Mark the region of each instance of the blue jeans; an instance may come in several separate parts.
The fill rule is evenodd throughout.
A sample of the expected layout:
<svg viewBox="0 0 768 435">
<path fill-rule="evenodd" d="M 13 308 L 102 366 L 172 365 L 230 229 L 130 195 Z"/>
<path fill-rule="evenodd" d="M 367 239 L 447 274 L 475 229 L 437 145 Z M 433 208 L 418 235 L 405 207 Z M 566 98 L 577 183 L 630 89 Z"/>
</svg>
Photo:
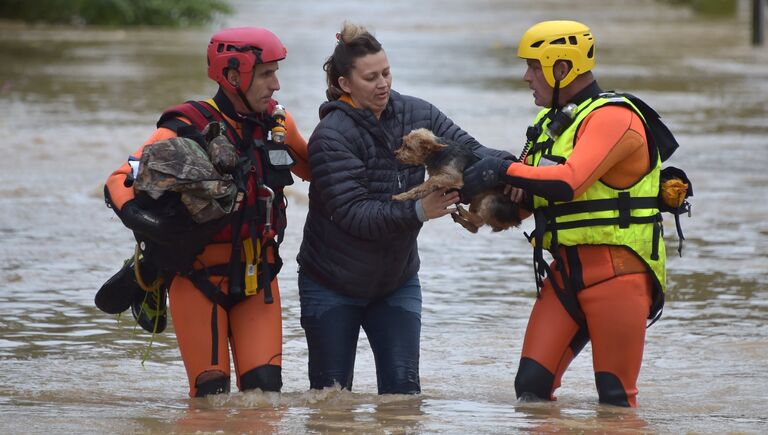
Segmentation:
<svg viewBox="0 0 768 435">
<path fill-rule="evenodd" d="M 352 386 L 356 349 L 360 328 L 364 329 L 373 352 L 376 366 L 378 394 L 420 394 L 419 365 L 419 351 L 422 303 L 420 282 L 416 274 L 401 287 L 382 299 L 353 298 L 331 290 L 310 279 L 305 273 L 300 272 L 298 281 L 301 307 L 301 323 L 306 335 L 309 355 L 308 370 L 311 389 L 320 389 L 338 384 L 343 388 L 351 390 Z"/>
</svg>

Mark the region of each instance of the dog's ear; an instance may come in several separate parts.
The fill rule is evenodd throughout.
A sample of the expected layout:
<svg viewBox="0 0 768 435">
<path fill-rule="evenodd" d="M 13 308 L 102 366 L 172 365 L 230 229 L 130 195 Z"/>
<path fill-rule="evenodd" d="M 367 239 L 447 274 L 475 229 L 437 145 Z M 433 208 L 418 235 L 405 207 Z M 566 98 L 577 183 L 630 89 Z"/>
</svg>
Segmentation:
<svg viewBox="0 0 768 435">
<path fill-rule="evenodd" d="M 431 152 L 438 151 L 442 149 L 447 147 L 449 145 L 439 142 L 437 137 L 433 136 L 431 136 L 433 137 L 429 140 L 423 142 L 425 148 L 429 150 Z"/>
<path fill-rule="evenodd" d="M 406 149 L 411 150 L 416 161 L 423 162 L 426 157 L 430 154 L 446 147 L 447 145 L 440 143 L 438 138 L 429 130 L 422 128 L 412 131 L 403 138 L 403 148 Z"/>
</svg>

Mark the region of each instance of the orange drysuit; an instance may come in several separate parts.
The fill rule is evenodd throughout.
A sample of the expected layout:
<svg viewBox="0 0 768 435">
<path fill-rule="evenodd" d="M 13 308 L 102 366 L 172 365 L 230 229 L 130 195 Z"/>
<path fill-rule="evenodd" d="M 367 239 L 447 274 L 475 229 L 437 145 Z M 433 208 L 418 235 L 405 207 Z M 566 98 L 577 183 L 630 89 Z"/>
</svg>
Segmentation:
<svg viewBox="0 0 768 435">
<path fill-rule="evenodd" d="M 227 310 L 220 304 L 216 304 L 186 276 L 176 275 L 169 288 L 170 311 L 189 382 L 189 396 L 194 397 L 229 390 L 230 367 L 229 350 L 231 349 L 239 390 L 256 389 L 279 391 L 282 384 L 280 371 L 282 346 L 281 309 L 278 282 L 275 277 L 270 281 L 274 303 L 266 303 L 260 292 L 258 296 L 248 296 Z M 232 251 L 232 227 L 228 226 L 215 235 L 210 244 L 196 257 L 195 270 L 228 264 Z M 286 135 L 285 142 L 296 162 L 290 171 L 307 181 L 310 175 L 307 157 L 306 142 L 300 134 L 290 113 L 286 112 Z M 124 185 L 132 169 L 126 162 L 110 176 L 106 183 L 114 208 L 121 209 L 126 202 L 135 198 L 133 188 Z M 220 92 L 206 107 L 219 110 L 224 121 L 236 130 L 238 138 L 242 138 L 243 126 L 234 113 L 231 104 Z M 145 145 L 177 136 L 174 130 L 160 126 L 134 155 L 139 158 Z M 209 282 L 223 294 L 229 294 L 229 282 L 225 272 L 210 273 Z M 254 203 L 258 190 L 250 179 L 245 203 Z M 265 245 L 265 257 L 272 263 L 275 259 L 274 247 Z M 263 140 L 265 133 L 256 128 L 254 138 Z M 178 117 L 182 122 L 193 123 L 185 117 Z M 246 258 L 241 246 L 241 258 Z"/>
<path fill-rule="evenodd" d="M 630 249 L 623 246 L 595 245 L 558 247 L 563 264 L 551 263 L 550 268 L 554 272 L 545 281 L 533 308 L 525 335 L 520 365 L 515 383 L 518 397 L 532 396 L 554 400 L 554 392 L 560 385 L 561 377 L 574 357 L 591 341 L 596 382 L 601 402 L 636 407 L 637 382 L 643 354 L 646 323 L 652 300 L 654 285 L 652 273 Z M 578 197 L 598 180 L 619 190 L 631 186 L 646 175 L 652 166 L 644 124 L 638 115 L 626 107 L 609 105 L 596 109 L 587 116 L 577 130 L 572 154 L 564 164 L 534 167 L 521 162 L 511 164 L 507 171 L 508 181 L 532 194 L 546 198 Z M 574 291 L 586 323 L 586 330 L 571 316 L 559 299 L 556 291 Z M 581 290 L 572 290 L 561 281 L 560 268 L 565 268 L 567 276 L 580 275 L 583 282 Z M 554 277 L 556 286 L 551 285 Z"/>
</svg>

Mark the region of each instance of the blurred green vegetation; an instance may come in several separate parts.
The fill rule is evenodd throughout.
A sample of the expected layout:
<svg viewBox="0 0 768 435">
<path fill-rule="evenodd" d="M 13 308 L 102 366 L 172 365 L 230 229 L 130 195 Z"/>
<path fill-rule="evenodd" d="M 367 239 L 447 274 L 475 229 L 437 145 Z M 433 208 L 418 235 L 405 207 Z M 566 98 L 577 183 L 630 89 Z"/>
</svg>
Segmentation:
<svg viewBox="0 0 768 435">
<path fill-rule="evenodd" d="M 20 20 L 24 22 L 79 25 L 126 26 L 154 26 L 179 27 L 200 25 L 212 21 L 217 14 L 228 14 L 233 11 L 227 0 L 0 0 L 0 19 Z"/>
<path fill-rule="evenodd" d="M 735 15 L 737 8 L 737 0 L 657 0 L 662 2 L 677 5 L 690 6 L 693 10 L 695 12 L 699 14 L 714 17 L 731 17 Z"/>
</svg>

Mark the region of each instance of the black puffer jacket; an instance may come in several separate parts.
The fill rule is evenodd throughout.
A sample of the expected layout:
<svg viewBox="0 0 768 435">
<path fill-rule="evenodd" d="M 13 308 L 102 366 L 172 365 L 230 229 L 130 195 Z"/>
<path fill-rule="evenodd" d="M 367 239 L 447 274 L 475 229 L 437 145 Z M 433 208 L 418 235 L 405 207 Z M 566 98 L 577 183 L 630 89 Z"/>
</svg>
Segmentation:
<svg viewBox="0 0 768 435">
<path fill-rule="evenodd" d="M 417 237 L 422 225 L 416 213 L 414 201 L 393 201 L 390 196 L 410 189 L 425 180 L 424 166 L 403 165 L 395 159 L 393 151 L 399 147 L 403 136 L 416 128 L 428 128 L 436 134 L 470 146 L 483 154 L 499 154 L 482 146 L 429 102 L 392 91 L 389 103 L 378 121 L 370 110 L 357 109 L 342 101 L 325 102 L 320 108 L 320 122 L 309 139 L 308 151 L 312 177 L 309 192 L 309 212 L 305 224 L 303 241 L 297 258 L 301 271 L 324 286 L 350 296 L 368 298 L 380 297 L 398 288 L 418 271 L 420 263 L 417 246 Z"/>
</svg>

